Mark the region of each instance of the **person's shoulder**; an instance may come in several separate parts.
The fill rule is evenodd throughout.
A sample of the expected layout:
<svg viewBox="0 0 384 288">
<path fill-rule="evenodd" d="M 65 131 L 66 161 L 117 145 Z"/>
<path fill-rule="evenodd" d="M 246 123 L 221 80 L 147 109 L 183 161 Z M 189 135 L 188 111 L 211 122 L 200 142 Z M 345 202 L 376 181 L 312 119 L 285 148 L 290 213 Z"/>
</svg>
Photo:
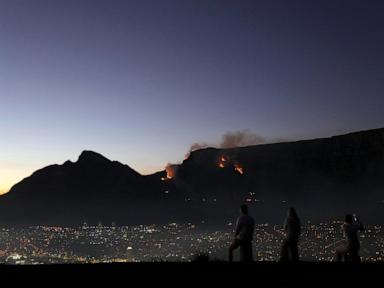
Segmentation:
<svg viewBox="0 0 384 288">
<path fill-rule="evenodd" d="M 240 215 L 238 218 L 239 221 L 246 221 L 248 218 L 248 216 L 246 215 Z"/>
<path fill-rule="evenodd" d="M 359 229 L 363 226 L 359 223 L 354 223 L 353 226 L 354 229 Z"/>
</svg>

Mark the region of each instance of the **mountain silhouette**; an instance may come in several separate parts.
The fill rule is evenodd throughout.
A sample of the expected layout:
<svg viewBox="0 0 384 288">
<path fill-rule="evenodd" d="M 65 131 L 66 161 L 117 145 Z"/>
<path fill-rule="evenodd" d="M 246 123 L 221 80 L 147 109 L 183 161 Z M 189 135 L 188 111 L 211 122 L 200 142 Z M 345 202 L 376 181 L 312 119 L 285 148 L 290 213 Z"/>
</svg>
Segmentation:
<svg viewBox="0 0 384 288">
<path fill-rule="evenodd" d="M 83 220 L 92 223 L 103 221 L 111 222 L 128 217 L 133 213 L 138 200 L 141 204 L 149 199 L 156 200 L 156 193 L 151 193 L 151 177 L 144 177 L 128 166 L 116 161 L 112 161 L 97 153 L 90 151 L 83 151 L 76 162 L 67 161 L 62 165 L 52 165 L 37 171 L 17 184 L 5 195 L 0 198 L 1 215 L 3 224 L 19 225 L 56 224 L 79 224 Z M 141 214 L 136 211 L 137 215 Z"/>
<path fill-rule="evenodd" d="M 52 225 L 79 225 L 84 221 L 95 224 L 100 221 L 104 223 L 133 224 L 187 221 L 191 222 L 202 221 L 209 223 L 222 223 L 231 221 L 236 216 L 239 205 L 244 202 L 248 203 L 252 213 L 258 221 L 281 222 L 288 206 L 295 206 L 303 219 L 313 220 L 338 217 L 342 218 L 346 212 L 362 214 L 360 218 L 379 223 L 383 217 L 384 161 L 384 129 L 376 129 L 327 138 L 226 149 L 209 148 L 193 151 L 181 164 L 168 166 L 166 170 L 151 175 L 143 176 L 128 166 L 116 161 L 112 161 L 97 153 L 90 151 L 83 151 L 76 162 L 67 161 L 61 165 L 51 165 L 35 172 L 11 188 L 10 192 L 0 197 L 0 226 Z"/>
</svg>

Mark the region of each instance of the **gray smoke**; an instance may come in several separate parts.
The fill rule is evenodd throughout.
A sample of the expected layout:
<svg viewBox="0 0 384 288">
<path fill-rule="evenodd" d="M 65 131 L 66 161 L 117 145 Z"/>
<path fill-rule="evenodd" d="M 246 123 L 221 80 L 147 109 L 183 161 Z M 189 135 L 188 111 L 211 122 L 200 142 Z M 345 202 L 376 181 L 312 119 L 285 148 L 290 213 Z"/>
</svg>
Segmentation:
<svg viewBox="0 0 384 288">
<path fill-rule="evenodd" d="M 244 130 L 240 131 L 230 132 L 225 133 L 222 137 L 222 141 L 219 146 L 221 148 L 225 148 L 223 149 L 229 148 L 242 147 L 246 146 L 257 145 L 266 143 L 266 139 L 263 137 L 253 133 L 248 130 Z"/>
<path fill-rule="evenodd" d="M 263 137 L 252 132 L 248 130 L 240 130 L 238 131 L 228 132 L 223 135 L 220 143 L 213 144 L 209 144 L 205 142 L 197 142 L 192 144 L 189 151 L 191 152 L 196 150 L 203 149 L 208 147 L 223 148 L 223 149 L 230 148 L 249 146 L 253 145 L 257 145 L 266 143 L 266 139 Z"/>
<path fill-rule="evenodd" d="M 190 148 L 190 151 L 193 151 L 206 148 L 210 146 L 208 143 L 199 143 L 195 142 L 197 143 L 193 143 Z"/>
</svg>

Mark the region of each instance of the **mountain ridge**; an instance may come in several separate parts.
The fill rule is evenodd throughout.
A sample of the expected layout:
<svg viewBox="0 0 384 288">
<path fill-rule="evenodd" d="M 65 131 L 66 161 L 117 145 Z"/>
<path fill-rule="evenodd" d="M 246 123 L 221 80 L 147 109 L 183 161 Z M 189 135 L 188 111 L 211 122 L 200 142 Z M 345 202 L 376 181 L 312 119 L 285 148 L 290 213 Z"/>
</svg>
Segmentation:
<svg viewBox="0 0 384 288">
<path fill-rule="evenodd" d="M 90 222 L 104 221 L 128 223 L 134 222 L 179 221 L 197 221 L 201 219 L 210 219 L 214 221 L 223 221 L 236 216 L 237 206 L 244 202 L 249 203 L 253 212 L 260 219 L 278 221 L 288 204 L 297 207 L 302 214 L 310 219 L 325 217 L 335 217 L 351 210 L 365 213 L 374 219 L 382 215 L 382 202 L 384 187 L 384 128 L 380 128 L 324 138 L 223 149 L 209 147 L 194 151 L 180 164 L 168 166 L 165 170 L 149 175 L 142 175 L 130 167 L 117 161 L 112 161 L 100 154 L 89 150 L 82 151 L 76 162 L 66 161 L 61 165 L 55 164 L 38 170 L 12 187 L 9 193 L 0 196 L 0 225 L 58 224 L 63 225 L 74 225 L 84 221 Z M 324 213 L 323 205 L 329 210 Z"/>
</svg>

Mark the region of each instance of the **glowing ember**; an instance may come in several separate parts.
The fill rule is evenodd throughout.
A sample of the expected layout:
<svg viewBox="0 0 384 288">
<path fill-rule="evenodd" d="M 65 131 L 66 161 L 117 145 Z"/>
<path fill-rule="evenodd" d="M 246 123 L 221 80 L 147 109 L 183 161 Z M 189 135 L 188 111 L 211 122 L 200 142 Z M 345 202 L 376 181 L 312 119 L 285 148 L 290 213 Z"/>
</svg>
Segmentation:
<svg viewBox="0 0 384 288">
<path fill-rule="evenodd" d="M 219 167 L 221 168 L 225 168 L 225 163 L 226 165 L 227 159 L 223 156 L 222 156 L 219 161 Z"/>
<path fill-rule="evenodd" d="M 243 175 L 244 174 L 244 170 L 243 169 L 239 164 L 235 164 L 234 166 L 235 170 L 236 171 L 241 174 Z"/>
</svg>

